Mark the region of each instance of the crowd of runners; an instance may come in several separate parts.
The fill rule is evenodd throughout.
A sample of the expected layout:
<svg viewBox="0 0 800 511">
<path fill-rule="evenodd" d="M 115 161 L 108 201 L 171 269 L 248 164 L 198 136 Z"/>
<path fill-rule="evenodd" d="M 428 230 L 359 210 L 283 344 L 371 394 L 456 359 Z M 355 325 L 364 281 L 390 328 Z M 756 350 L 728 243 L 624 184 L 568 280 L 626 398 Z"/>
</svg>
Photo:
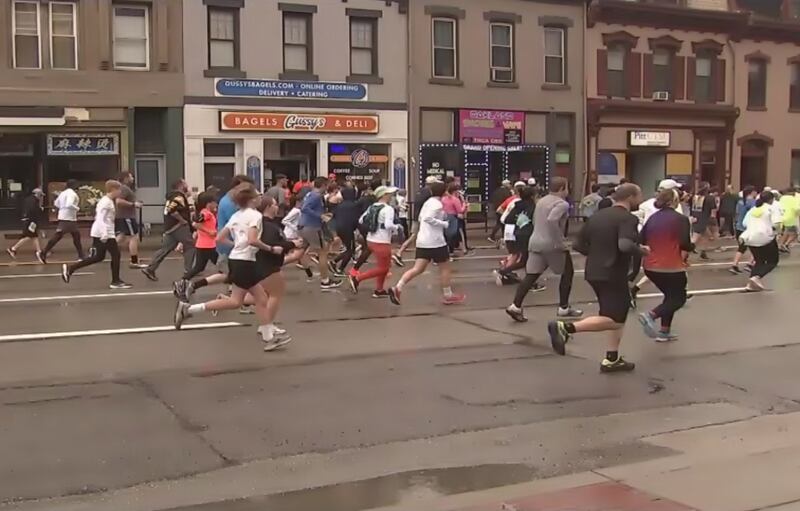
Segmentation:
<svg viewBox="0 0 800 511">
<path fill-rule="evenodd" d="M 175 250 L 183 254 L 184 271 L 172 285 L 177 302 L 173 319 L 177 330 L 192 317 L 227 310 L 256 314 L 258 335 L 268 352 L 281 348 L 293 340 L 289 333 L 276 321 L 286 289 L 285 271 L 302 271 L 311 283 L 318 273 L 320 290 L 328 292 L 345 284 L 354 295 L 373 280 L 372 297 L 401 305 L 406 286 L 435 264 L 443 305 L 462 305 L 467 297 L 451 288 L 453 258 L 473 253 L 467 238 L 466 220 L 469 204 L 456 179 L 429 177 L 412 205 L 405 192 L 380 181 L 354 182 L 322 177 L 289 185 L 287 178 L 278 174 L 274 185 L 262 194 L 248 176 L 235 176 L 226 192 L 209 189 L 192 198 L 186 181 L 176 181 L 165 200 L 162 245 L 146 266 L 138 258 L 139 224 L 133 175 L 126 173 L 105 183 L 105 194 L 96 202 L 89 254 L 85 253 L 79 233 L 77 183 L 71 180 L 54 201 L 58 221 L 54 234 L 43 248 L 39 245 L 40 231 L 47 220 L 39 188 L 25 200 L 22 238 L 6 251 L 15 260 L 25 243 L 34 243 L 34 256 L 42 265 L 63 236 L 69 233 L 79 260 L 62 266 L 62 279 L 68 284 L 79 269 L 110 259 L 112 290 L 132 287 L 121 279 L 121 245 L 127 242 L 131 268 L 139 270 L 148 280 L 157 281 L 159 266 Z M 608 347 L 600 367 L 603 372 L 631 371 L 635 366 L 619 355 L 623 327 L 641 288 L 649 281 L 664 295 L 659 305 L 637 316 L 646 335 L 661 343 L 679 339 L 672 327 L 675 315 L 687 302 L 688 270 L 691 254 L 706 260 L 710 238 L 727 234 L 738 241 L 739 247 L 730 265 L 731 274 L 750 273 L 743 291 L 756 293 L 767 289 L 763 280 L 778 264 L 780 252 L 788 251 L 797 240 L 800 211 L 800 194 L 795 190 L 757 190 L 747 185 L 738 195 L 729 190 L 720 198 L 703 182 L 693 194 L 673 179 L 662 180 L 654 197 L 645 200 L 639 186 L 629 183 L 595 188 L 575 208 L 569 201 L 571 191 L 566 179 L 555 177 L 543 188 L 534 180 L 502 183 L 491 199 L 496 221 L 489 240 L 505 247 L 507 254 L 493 274 L 498 286 L 517 286 L 506 311 L 514 322 L 527 322 L 523 304 L 529 292 L 544 289 L 539 281 L 547 270 L 560 276 L 555 319 L 546 326 L 554 350 L 563 356 L 571 336 L 583 332 L 608 332 Z M 570 302 L 574 277 L 573 250 L 586 256 L 585 278 L 598 298 L 599 312 L 588 318 Z M 413 263 L 392 286 L 388 281 L 392 264 L 404 267 L 403 253 L 415 246 Z M 196 291 L 212 285 L 219 289 L 216 299 L 193 303 Z M 584 222 L 574 243 L 567 236 L 569 218 L 582 217 Z"/>
</svg>

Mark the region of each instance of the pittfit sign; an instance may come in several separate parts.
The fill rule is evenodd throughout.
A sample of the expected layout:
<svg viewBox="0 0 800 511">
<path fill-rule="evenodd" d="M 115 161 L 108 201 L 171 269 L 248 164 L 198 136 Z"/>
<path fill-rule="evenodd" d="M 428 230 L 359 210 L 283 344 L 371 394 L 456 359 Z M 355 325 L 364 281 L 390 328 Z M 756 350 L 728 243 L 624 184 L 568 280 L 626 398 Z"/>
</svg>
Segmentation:
<svg viewBox="0 0 800 511">
<path fill-rule="evenodd" d="M 663 132 L 659 131 L 639 131 L 631 130 L 629 133 L 629 147 L 670 147 L 670 137 L 671 133 L 668 131 Z"/>
<path fill-rule="evenodd" d="M 311 113 L 272 112 L 240 112 L 220 111 L 220 131 L 285 132 L 347 133 L 360 134 L 377 134 L 379 130 L 379 117 L 374 115 L 321 114 Z"/>
</svg>

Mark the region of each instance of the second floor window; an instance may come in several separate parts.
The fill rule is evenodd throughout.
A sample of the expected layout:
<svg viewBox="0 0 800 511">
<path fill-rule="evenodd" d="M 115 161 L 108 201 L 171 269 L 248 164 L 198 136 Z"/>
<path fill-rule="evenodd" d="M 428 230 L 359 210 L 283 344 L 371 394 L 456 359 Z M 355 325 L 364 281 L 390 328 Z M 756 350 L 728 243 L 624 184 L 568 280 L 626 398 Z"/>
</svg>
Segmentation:
<svg viewBox="0 0 800 511">
<path fill-rule="evenodd" d="M 712 102 L 715 100 L 713 91 L 712 70 L 714 63 L 714 59 L 709 55 L 698 55 L 695 61 L 694 97 L 697 102 L 704 103 Z"/>
<path fill-rule="evenodd" d="M 608 91 L 608 95 L 612 97 L 625 97 L 625 62 L 627 55 L 627 50 L 625 46 L 621 44 L 614 44 L 608 48 L 607 83 Z"/>
<path fill-rule="evenodd" d="M 311 18 L 309 14 L 304 13 L 284 12 L 283 18 L 284 64 L 284 71 L 312 72 L 311 45 L 310 32 Z"/>
<path fill-rule="evenodd" d="M 145 70 L 149 69 L 149 12 L 147 6 L 133 5 L 115 5 L 113 13 L 113 47 L 114 67 L 120 69 L 126 69 Z"/>
<path fill-rule="evenodd" d="M 767 65 L 764 60 L 756 59 L 748 61 L 748 108 L 762 108 L 766 107 L 766 97 Z"/>
<path fill-rule="evenodd" d="M 437 78 L 457 78 L 457 46 L 456 42 L 457 34 L 457 27 L 455 19 L 443 18 L 434 18 L 432 21 L 432 43 L 433 76 Z"/>
<path fill-rule="evenodd" d="M 490 78 L 492 82 L 501 82 L 508 83 L 514 81 L 513 60 L 513 25 L 505 23 L 491 23 L 490 28 L 491 74 Z"/>
<path fill-rule="evenodd" d="M 14 67 L 22 69 L 39 69 L 41 65 L 40 24 L 39 5 L 38 1 L 14 1 L 13 26 Z"/>
<path fill-rule="evenodd" d="M 238 61 L 236 48 L 237 44 L 237 12 L 232 9 L 209 8 L 208 13 L 208 22 L 209 68 L 238 68 Z"/>
<path fill-rule="evenodd" d="M 50 10 L 50 48 L 51 68 L 56 69 L 77 69 L 77 34 L 76 4 L 71 2 L 52 2 L 49 4 Z"/>
<path fill-rule="evenodd" d="M 350 19 L 350 28 L 351 74 L 356 75 L 377 75 L 377 19 L 371 18 L 358 18 L 354 17 Z"/>
<path fill-rule="evenodd" d="M 545 35 L 545 82 L 551 84 L 565 84 L 565 60 L 564 56 L 565 38 L 565 29 L 557 27 L 546 27 L 544 31 Z"/>
<path fill-rule="evenodd" d="M 672 51 L 662 48 L 658 48 L 654 51 L 653 58 L 653 91 L 659 91 L 672 92 Z"/>
<path fill-rule="evenodd" d="M 800 63 L 795 63 L 791 65 L 790 102 L 790 108 L 793 110 L 800 110 Z"/>
</svg>

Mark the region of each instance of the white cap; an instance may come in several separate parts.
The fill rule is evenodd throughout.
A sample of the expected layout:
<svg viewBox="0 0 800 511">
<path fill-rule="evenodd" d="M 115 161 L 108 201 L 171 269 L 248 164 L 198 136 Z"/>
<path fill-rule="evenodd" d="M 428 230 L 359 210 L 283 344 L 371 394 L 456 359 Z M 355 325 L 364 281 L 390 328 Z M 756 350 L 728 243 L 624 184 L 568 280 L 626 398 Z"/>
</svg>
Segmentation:
<svg viewBox="0 0 800 511">
<path fill-rule="evenodd" d="M 514 183 L 514 188 L 521 187 L 525 187 L 526 185 L 526 183 L 522 181 L 518 181 Z"/>
<path fill-rule="evenodd" d="M 378 199 L 388 194 L 393 194 L 397 192 L 398 188 L 391 186 L 379 186 L 374 192 L 375 197 Z"/>
<path fill-rule="evenodd" d="M 428 176 L 425 181 L 426 184 L 432 184 L 437 182 L 441 182 L 441 181 L 438 177 L 434 176 Z"/>
<path fill-rule="evenodd" d="M 510 185 L 511 185 L 511 181 L 507 179 L 505 180 L 503 180 L 501 184 L 505 186 Z"/>
<path fill-rule="evenodd" d="M 659 183 L 658 188 L 660 190 L 670 190 L 680 188 L 683 186 L 680 183 L 672 179 L 664 179 Z"/>
<path fill-rule="evenodd" d="M 771 187 L 767 186 L 765 186 L 763 190 L 765 192 L 771 192 L 774 190 Z M 34 192 L 35 194 L 35 191 Z"/>
<path fill-rule="evenodd" d="M 537 183 L 535 178 L 532 177 L 527 180 L 527 184 L 530 186 L 535 186 Z"/>
</svg>

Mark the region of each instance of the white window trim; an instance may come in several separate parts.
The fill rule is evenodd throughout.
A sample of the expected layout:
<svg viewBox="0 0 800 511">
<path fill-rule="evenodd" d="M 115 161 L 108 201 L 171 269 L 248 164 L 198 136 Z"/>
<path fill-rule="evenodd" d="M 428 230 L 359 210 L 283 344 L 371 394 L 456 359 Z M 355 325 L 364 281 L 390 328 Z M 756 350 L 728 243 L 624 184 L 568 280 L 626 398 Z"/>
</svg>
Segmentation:
<svg viewBox="0 0 800 511">
<path fill-rule="evenodd" d="M 12 7 L 12 11 L 11 15 L 12 19 L 12 49 L 13 67 L 16 69 L 42 69 L 42 53 L 41 30 L 41 18 L 40 5 L 38 1 L 26 0 L 14 0 Z M 16 6 L 20 4 L 31 4 L 36 6 L 37 33 L 38 49 L 38 67 L 18 67 L 16 60 Z"/>
<path fill-rule="evenodd" d="M 452 18 L 440 17 L 433 17 L 431 23 L 431 46 L 432 50 L 431 54 L 432 72 L 432 76 L 435 78 L 450 79 L 455 79 L 459 76 L 458 61 L 458 21 Z M 453 28 L 453 47 L 439 47 L 448 50 L 452 49 L 453 53 L 453 66 L 454 74 L 451 76 L 436 74 L 435 59 L 435 50 L 437 47 L 435 44 L 435 26 L 436 22 L 443 22 L 451 24 Z"/>
<path fill-rule="evenodd" d="M 494 70 L 509 71 L 514 72 L 514 25 L 510 23 L 500 22 L 491 22 L 489 28 L 490 58 L 490 69 Z M 510 54 L 510 66 L 498 66 L 493 63 L 493 51 L 494 46 L 504 48 L 509 48 Z M 509 30 L 509 45 L 507 46 L 493 43 L 492 38 L 493 28 L 494 26 L 507 27 Z"/>
<path fill-rule="evenodd" d="M 77 5 L 75 2 L 59 1 L 51 1 L 49 4 L 49 22 L 50 66 L 52 69 L 65 70 L 75 70 L 79 69 L 78 56 L 78 47 L 77 14 Z M 74 48 L 74 57 L 75 67 L 71 68 L 61 67 L 55 67 L 54 61 L 53 42 L 54 38 L 53 25 L 53 5 L 69 5 L 72 9 L 73 31 L 73 36 L 75 41 Z"/>
<path fill-rule="evenodd" d="M 561 39 L 561 55 L 549 55 L 546 51 L 546 43 L 544 47 L 545 51 L 544 60 L 545 65 L 544 80 L 546 84 L 562 85 L 566 84 L 566 57 L 565 53 L 566 35 L 566 29 L 559 27 L 549 26 L 551 27 L 545 27 L 544 34 L 545 40 L 548 31 L 556 31 L 560 33 Z M 548 81 L 546 73 L 546 63 L 548 57 L 553 58 L 561 58 L 561 82 Z"/>
<path fill-rule="evenodd" d="M 145 62 L 145 67 L 139 67 L 118 65 L 114 59 L 113 67 L 117 70 L 138 71 L 150 71 L 150 19 L 150 10 L 148 6 L 139 4 L 112 4 L 112 31 L 113 33 L 113 20 L 116 16 L 116 9 L 123 8 L 143 10 L 145 14 L 145 39 L 146 43 Z M 112 40 L 114 45 L 116 44 L 116 34 L 112 33 Z M 114 54 L 114 49 L 112 46 L 112 59 Z"/>
</svg>

